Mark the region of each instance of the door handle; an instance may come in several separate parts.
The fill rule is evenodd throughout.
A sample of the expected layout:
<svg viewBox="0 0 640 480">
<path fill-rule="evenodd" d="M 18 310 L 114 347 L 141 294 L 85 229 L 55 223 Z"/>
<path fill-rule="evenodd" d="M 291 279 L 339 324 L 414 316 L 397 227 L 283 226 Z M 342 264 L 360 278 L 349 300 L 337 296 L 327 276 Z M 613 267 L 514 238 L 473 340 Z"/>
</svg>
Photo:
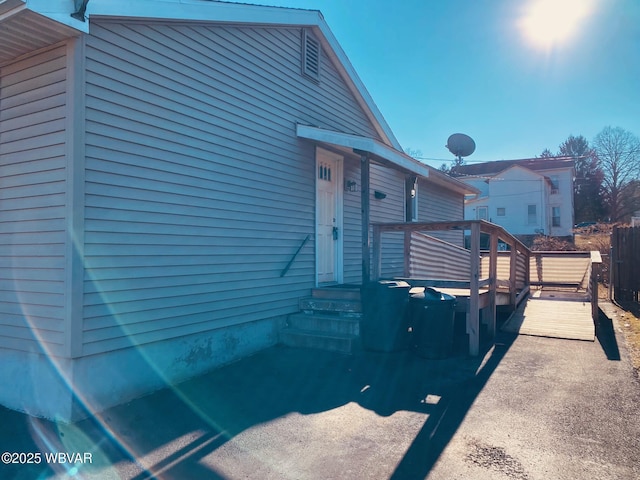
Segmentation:
<svg viewBox="0 0 640 480">
<path fill-rule="evenodd" d="M 338 240 L 338 227 L 334 226 L 332 231 L 334 240 Z"/>
</svg>

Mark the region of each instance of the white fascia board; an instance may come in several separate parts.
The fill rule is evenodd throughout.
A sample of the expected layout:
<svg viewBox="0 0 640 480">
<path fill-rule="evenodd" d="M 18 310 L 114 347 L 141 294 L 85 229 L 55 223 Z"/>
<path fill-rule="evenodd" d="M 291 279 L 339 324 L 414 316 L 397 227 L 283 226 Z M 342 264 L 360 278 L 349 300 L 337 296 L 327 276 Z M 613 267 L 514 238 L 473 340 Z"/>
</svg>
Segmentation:
<svg viewBox="0 0 640 480">
<path fill-rule="evenodd" d="M 328 130 L 306 125 L 297 124 L 296 133 L 298 137 L 343 147 L 365 151 L 381 158 L 423 177 L 429 177 L 430 171 L 428 166 L 421 163 L 411 157 L 388 146 L 372 138 Z"/>
<path fill-rule="evenodd" d="M 266 25 L 300 25 L 317 26 L 321 20 L 320 11 L 221 2 L 197 0 L 90 0 L 87 9 L 88 16 L 104 16 L 120 18 L 152 19 L 161 20 L 218 22 L 243 24 L 248 23 Z"/>
<path fill-rule="evenodd" d="M 26 0 L 26 5 L 28 9 L 43 16 L 51 19 L 61 24 L 72 28 L 80 32 L 88 33 L 89 29 L 89 23 L 81 21 L 70 16 L 76 11 L 74 0 Z"/>
<path fill-rule="evenodd" d="M 351 83 L 353 93 L 365 103 L 360 105 L 366 111 L 370 112 L 370 118 L 378 133 L 383 140 L 397 150 L 402 151 L 402 148 L 365 86 L 355 70 L 346 54 L 343 50 L 324 19 L 321 19 L 319 27 L 330 48 L 329 51 L 332 55 L 333 63 L 341 69 L 343 74 L 343 78 L 348 78 Z"/>
</svg>

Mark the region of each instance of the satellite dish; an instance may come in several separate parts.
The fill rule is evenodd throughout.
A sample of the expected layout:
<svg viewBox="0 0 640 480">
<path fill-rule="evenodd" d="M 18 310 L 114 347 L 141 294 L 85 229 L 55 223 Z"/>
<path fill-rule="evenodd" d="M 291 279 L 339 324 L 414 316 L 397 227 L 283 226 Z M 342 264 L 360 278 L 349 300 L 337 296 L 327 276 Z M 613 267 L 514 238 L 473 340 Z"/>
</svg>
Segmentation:
<svg viewBox="0 0 640 480">
<path fill-rule="evenodd" d="M 460 159 L 463 157 L 466 157 L 472 154 L 475 150 L 476 146 L 474 140 L 466 134 L 456 133 L 451 135 L 448 139 L 446 146 L 450 152 Z"/>
</svg>

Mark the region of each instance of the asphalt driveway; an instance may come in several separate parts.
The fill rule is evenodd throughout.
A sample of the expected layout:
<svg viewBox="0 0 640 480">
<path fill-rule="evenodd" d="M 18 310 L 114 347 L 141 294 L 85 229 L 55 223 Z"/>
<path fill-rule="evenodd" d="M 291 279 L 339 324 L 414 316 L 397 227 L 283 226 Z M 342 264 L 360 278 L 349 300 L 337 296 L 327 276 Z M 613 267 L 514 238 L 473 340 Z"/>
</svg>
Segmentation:
<svg viewBox="0 0 640 480">
<path fill-rule="evenodd" d="M 626 349 L 615 333 L 615 325 L 602 315 L 596 343 L 499 334 L 495 348 L 485 349 L 486 355 L 474 359 L 461 354 L 445 360 L 426 360 L 404 352 L 388 354 L 370 353 L 348 356 L 316 351 L 276 347 L 183 384 L 106 411 L 95 418 L 70 425 L 35 419 L 0 408 L 0 452 L 44 452 L 91 453 L 91 463 L 0 464 L 0 478 L 177 479 L 477 479 L 640 479 L 640 386 L 631 366 Z"/>
</svg>

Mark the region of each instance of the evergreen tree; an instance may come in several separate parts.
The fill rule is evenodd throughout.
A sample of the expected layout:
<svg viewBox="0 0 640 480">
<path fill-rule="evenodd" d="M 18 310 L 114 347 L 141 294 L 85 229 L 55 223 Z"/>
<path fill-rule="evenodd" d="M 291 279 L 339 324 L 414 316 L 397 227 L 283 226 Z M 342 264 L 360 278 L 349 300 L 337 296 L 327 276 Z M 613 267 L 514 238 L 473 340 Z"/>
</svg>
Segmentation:
<svg viewBox="0 0 640 480">
<path fill-rule="evenodd" d="M 582 135 L 576 136 L 570 135 L 567 140 L 559 146 L 559 155 L 572 157 L 575 162 L 576 178 L 574 184 L 574 207 L 576 223 L 591 221 L 602 220 L 605 215 L 602 187 L 604 176 L 603 172 L 598 163 L 598 159 L 594 150 L 589 146 L 589 142 Z"/>
</svg>

